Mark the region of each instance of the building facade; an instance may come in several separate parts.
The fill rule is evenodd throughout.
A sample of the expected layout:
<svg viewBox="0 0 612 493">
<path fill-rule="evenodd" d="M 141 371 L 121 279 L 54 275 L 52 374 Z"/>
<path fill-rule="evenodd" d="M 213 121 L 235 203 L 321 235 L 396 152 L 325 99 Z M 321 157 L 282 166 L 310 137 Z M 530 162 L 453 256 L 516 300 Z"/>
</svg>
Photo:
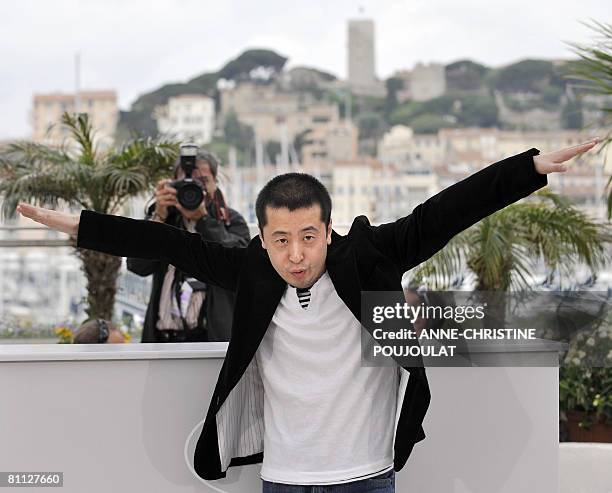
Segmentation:
<svg viewBox="0 0 612 493">
<path fill-rule="evenodd" d="M 200 94 L 186 94 L 168 98 L 167 104 L 156 108 L 154 116 L 157 122 L 159 132 L 164 135 L 174 137 L 182 141 L 189 141 L 201 144 L 208 144 L 212 139 L 215 127 L 215 104 L 213 98 Z"/>
<path fill-rule="evenodd" d="M 347 75 L 347 83 L 351 91 L 355 94 L 377 96 L 384 96 L 385 92 L 385 87 L 376 77 L 375 36 L 375 29 L 374 22 L 369 19 L 361 19 L 359 20 L 349 20 L 348 25 L 348 32 Z"/>
<path fill-rule="evenodd" d="M 32 140 L 36 142 L 51 145 L 60 145 L 65 142 L 70 133 L 67 129 L 60 124 L 63 112 L 87 114 L 94 130 L 96 143 L 104 148 L 113 144 L 119 114 L 116 91 L 110 90 L 102 91 L 82 91 L 77 94 L 67 93 L 35 94 L 33 98 L 33 107 L 31 112 Z"/>
</svg>

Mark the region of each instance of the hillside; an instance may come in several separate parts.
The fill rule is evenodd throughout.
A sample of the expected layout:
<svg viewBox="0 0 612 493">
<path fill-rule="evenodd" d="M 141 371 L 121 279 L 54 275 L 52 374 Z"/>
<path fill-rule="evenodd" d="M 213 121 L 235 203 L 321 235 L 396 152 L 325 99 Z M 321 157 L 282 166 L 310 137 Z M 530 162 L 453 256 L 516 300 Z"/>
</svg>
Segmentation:
<svg viewBox="0 0 612 493">
<path fill-rule="evenodd" d="M 470 60 L 460 60 L 445 66 L 446 93 L 439 97 L 425 101 L 407 101 L 400 104 L 396 96 L 403 88 L 403 80 L 393 77 L 386 80 L 387 94 L 386 98 L 352 97 L 352 114 L 359 126 L 361 139 L 377 139 L 390 125 L 403 124 L 411 126 L 419 133 L 435 132 L 441 127 L 497 127 L 507 129 L 539 129 L 580 128 L 582 124 L 582 107 L 567 77 L 570 62 L 555 62 L 544 60 L 524 60 L 499 68 L 491 68 Z M 217 72 L 202 73 L 183 83 L 168 84 L 141 96 L 133 103 L 130 111 L 121 112 L 117 137 L 121 139 L 135 132 L 153 135 L 157 134 L 157 125 L 151 116 L 155 107 L 166 103 L 169 97 L 182 94 L 206 94 L 214 97 L 219 106 L 217 84 L 221 78 L 238 82 L 264 76 L 271 84 L 283 73 L 287 58 L 271 50 L 254 49 L 246 51 L 227 63 Z M 332 90 L 324 83 L 336 80 L 336 76 L 314 68 L 300 67 L 300 81 L 308 81 L 291 87 L 297 92 L 309 92 L 317 97 L 337 102 L 343 115 L 346 100 L 336 89 Z M 321 86 L 311 81 L 324 81 Z"/>
</svg>

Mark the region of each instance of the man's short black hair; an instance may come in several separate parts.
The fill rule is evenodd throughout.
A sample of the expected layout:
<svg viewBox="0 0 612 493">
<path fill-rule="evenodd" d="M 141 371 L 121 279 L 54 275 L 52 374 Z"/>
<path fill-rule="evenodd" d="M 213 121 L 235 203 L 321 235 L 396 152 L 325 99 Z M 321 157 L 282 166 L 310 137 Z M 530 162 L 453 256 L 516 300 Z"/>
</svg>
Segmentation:
<svg viewBox="0 0 612 493">
<path fill-rule="evenodd" d="M 324 185 L 312 175 L 293 172 L 276 176 L 267 183 L 259 193 L 256 202 L 256 214 L 259 226 L 262 231 L 267 222 L 266 211 L 267 206 L 274 208 L 287 208 L 291 211 L 302 208 L 307 208 L 317 204 L 321 207 L 321 219 L 328 228 L 330 222 L 332 205 L 330 196 Z"/>
</svg>

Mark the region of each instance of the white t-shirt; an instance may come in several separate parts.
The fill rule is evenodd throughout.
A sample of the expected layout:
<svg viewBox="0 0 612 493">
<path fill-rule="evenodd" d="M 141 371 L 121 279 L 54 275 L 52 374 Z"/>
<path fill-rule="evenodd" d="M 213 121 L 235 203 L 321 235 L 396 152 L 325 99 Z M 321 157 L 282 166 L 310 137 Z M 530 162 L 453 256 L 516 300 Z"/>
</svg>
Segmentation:
<svg viewBox="0 0 612 493">
<path fill-rule="evenodd" d="M 392 468 L 394 428 L 398 382 L 397 366 L 385 367 L 364 367 L 361 363 L 361 325 L 337 294 L 329 276 L 327 272 L 312 286 L 309 306 L 305 309 L 301 307 L 294 287 L 288 286 L 276 310 L 269 327 L 256 353 L 256 357 L 264 388 L 264 456 L 260 477 L 268 481 L 292 484 L 320 484 L 349 482 L 377 475 Z"/>
</svg>

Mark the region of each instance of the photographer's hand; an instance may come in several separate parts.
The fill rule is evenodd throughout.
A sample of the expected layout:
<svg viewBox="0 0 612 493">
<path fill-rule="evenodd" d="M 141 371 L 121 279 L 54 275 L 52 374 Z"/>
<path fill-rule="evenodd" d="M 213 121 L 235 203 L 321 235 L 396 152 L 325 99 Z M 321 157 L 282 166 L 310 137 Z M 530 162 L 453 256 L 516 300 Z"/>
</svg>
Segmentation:
<svg viewBox="0 0 612 493">
<path fill-rule="evenodd" d="M 169 179 L 162 179 L 157 182 L 155 193 L 155 215 L 164 222 L 168 215 L 168 206 L 177 206 L 176 193 L 176 189 L 168 185 L 173 180 Z"/>
<path fill-rule="evenodd" d="M 186 209 L 177 202 L 175 206 L 186 219 L 193 220 L 198 220 L 208 215 L 207 206 L 207 201 L 203 200 L 200 205 L 197 209 L 193 210 Z"/>
<path fill-rule="evenodd" d="M 52 229 L 63 232 L 75 237 L 77 236 L 80 219 L 80 215 L 73 215 L 60 212 L 35 206 L 23 202 L 18 205 L 16 209 L 20 214 Z"/>
</svg>

